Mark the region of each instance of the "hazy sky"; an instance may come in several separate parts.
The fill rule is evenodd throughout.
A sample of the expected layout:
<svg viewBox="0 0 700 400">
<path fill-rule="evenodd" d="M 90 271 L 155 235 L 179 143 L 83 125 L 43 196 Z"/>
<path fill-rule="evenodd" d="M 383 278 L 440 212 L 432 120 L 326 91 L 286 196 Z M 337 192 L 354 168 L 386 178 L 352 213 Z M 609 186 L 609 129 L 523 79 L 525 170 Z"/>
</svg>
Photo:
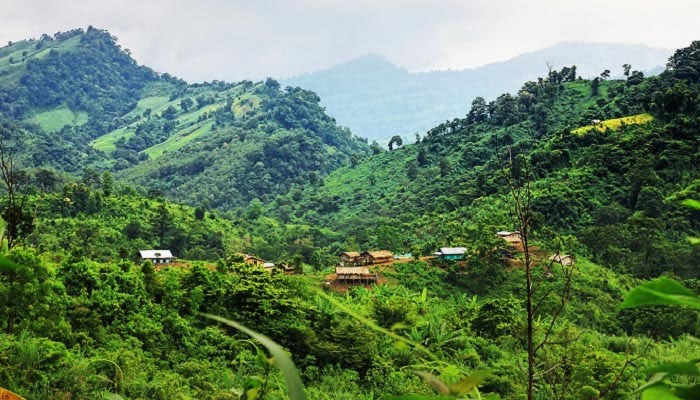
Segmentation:
<svg viewBox="0 0 700 400">
<path fill-rule="evenodd" d="M 0 7 L 0 43 L 91 25 L 106 29 L 118 37 L 120 45 L 130 49 L 138 62 L 191 81 L 257 79 L 266 76 L 285 76 L 317 70 L 369 53 L 381 54 L 391 61 L 412 71 L 434 69 L 462 69 L 509 58 L 524 52 L 545 47 L 561 41 L 601 41 L 644 44 L 672 48 L 683 46 L 700 37 L 700 0 L 597 0 L 577 1 L 543 0 L 502 1 L 494 0 L 174 0 L 84 0 L 2 0 Z"/>
</svg>

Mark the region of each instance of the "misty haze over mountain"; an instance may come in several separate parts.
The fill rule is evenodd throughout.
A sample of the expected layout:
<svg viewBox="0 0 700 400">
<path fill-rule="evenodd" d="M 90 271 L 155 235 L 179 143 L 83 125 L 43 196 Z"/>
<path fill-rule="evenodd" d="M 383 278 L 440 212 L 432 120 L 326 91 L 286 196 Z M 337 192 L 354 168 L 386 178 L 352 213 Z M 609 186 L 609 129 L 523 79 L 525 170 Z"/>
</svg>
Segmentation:
<svg viewBox="0 0 700 400">
<path fill-rule="evenodd" d="M 577 74 L 585 78 L 596 76 L 606 69 L 610 69 L 612 77 L 622 75 L 622 64 L 632 64 L 632 69 L 654 74 L 662 70 L 672 50 L 641 45 L 600 43 L 563 42 L 547 48 L 526 53 L 504 61 L 488 64 L 478 68 L 450 71 L 411 72 L 391 63 L 379 55 L 371 54 L 316 72 L 280 79 L 282 85 L 298 86 L 315 91 L 321 98 L 321 102 L 339 123 L 348 127 L 357 135 L 382 142 L 397 134 L 412 141 L 414 133 L 421 133 L 441 122 L 465 115 L 474 97 L 481 96 L 490 100 L 505 92 L 516 93 L 524 82 L 544 76 L 548 73 L 548 63 L 558 70 L 565 66 L 577 65 Z"/>
</svg>

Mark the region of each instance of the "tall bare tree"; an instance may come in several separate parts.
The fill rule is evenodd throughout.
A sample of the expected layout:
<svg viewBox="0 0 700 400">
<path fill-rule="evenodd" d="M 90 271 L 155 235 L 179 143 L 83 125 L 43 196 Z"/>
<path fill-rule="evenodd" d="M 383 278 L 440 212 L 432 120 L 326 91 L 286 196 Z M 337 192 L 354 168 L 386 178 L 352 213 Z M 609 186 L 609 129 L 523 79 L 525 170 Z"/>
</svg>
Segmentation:
<svg viewBox="0 0 700 400">
<path fill-rule="evenodd" d="M 563 286 L 556 295 L 554 289 L 546 290 L 541 296 L 537 290 L 542 287 L 542 282 L 535 282 L 533 278 L 533 270 L 536 266 L 530 244 L 531 240 L 533 212 L 532 207 L 532 176 L 529 162 L 525 154 L 517 154 L 514 158 L 511 148 L 508 148 L 507 165 L 504 164 L 499 151 L 500 170 L 507 187 L 513 222 L 519 233 L 524 261 L 525 277 L 525 295 L 527 328 L 526 346 L 527 350 L 527 399 L 532 400 L 534 396 L 535 380 L 542 378 L 551 386 L 550 394 L 556 391 L 557 382 L 550 378 L 554 376 L 554 371 L 563 366 L 562 362 L 548 365 L 547 360 L 538 364 L 536 357 L 540 351 L 545 351 L 547 346 L 554 344 L 565 345 L 576 341 L 578 337 L 554 343 L 551 338 L 555 330 L 555 326 L 562 313 L 569 298 L 572 279 L 575 269 L 574 264 L 566 265 L 562 261 L 559 248 L 547 266 L 544 262 L 542 266 L 544 272 L 543 277 L 551 277 L 555 263 L 562 266 Z M 542 332 L 536 332 L 535 321 L 542 304 L 554 294 L 558 297 L 557 305 L 549 320 Z M 564 393 L 560 389 L 556 398 L 563 397 Z M 536 333 L 540 334 L 542 339 L 535 341 Z"/>
<path fill-rule="evenodd" d="M 8 249 L 12 249 L 18 242 L 22 234 L 30 231 L 33 226 L 33 217 L 24 213 L 24 204 L 26 197 L 20 195 L 18 190 L 23 181 L 22 176 L 22 172 L 16 168 L 13 150 L 7 144 L 9 133 L 6 128 L 0 127 L 0 169 L 1 175 L 7 194 L 7 201 L 6 206 L 3 210 L 2 215 L 7 225 L 0 239 L 0 244 L 6 241 Z"/>
</svg>

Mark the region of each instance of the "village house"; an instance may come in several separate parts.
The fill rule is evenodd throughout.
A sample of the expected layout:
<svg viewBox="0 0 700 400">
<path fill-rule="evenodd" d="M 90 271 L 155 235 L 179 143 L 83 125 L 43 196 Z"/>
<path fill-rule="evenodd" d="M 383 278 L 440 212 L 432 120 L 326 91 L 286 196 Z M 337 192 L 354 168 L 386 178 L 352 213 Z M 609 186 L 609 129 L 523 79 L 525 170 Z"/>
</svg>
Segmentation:
<svg viewBox="0 0 700 400">
<path fill-rule="evenodd" d="M 169 263 L 173 262 L 175 259 L 170 250 L 141 250 L 139 251 L 141 262 L 150 261 L 154 264 L 158 264 Z"/>
<path fill-rule="evenodd" d="M 361 256 L 359 252 L 343 252 L 338 255 L 342 266 L 355 266 L 363 264 Z"/>
<path fill-rule="evenodd" d="M 450 260 L 454 261 L 459 260 L 463 260 L 467 249 L 464 247 L 458 247 L 450 248 L 446 247 L 441 249 L 437 252 L 433 253 L 437 258 L 444 260 Z"/>
<path fill-rule="evenodd" d="M 336 281 L 347 284 L 367 284 L 376 283 L 378 279 L 378 276 L 375 272 L 374 274 L 370 272 L 368 267 L 336 267 Z"/>
<path fill-rule="evenodd" d="M 566 254 L 556 254 L 549 257 L 549 261 L 556 262 L 554 263 L 559 263 L 563 266 L 569 266 L 574 265 L 575 261 L 574 257 L 570 255 Z"/>
<path fill-rule="evenodd" d="M 251 255 L 245 254 L 244 255 L 244 262 L 246 263 L 255 265 L 259 266 L 263 266 L 265 262 L 263 259 Z"/>
<path fill-rule="evenodd" d="M 498 236 L 508 243 L 509 246 L 521 251 L 523 250 L 522 238 L 520 232 L 516 231 L 511 232 L 509 231 L 500 231 L 496 233 Z"/>
<path fill-rule="evenodd" d="M 378 250 L 376 251 L 367 251 L 362 253 L 361 256 L 365 264 L 378 264 L 389 263 L 393 261 L 393 253 L 389 251 L 385 250 Z"/>
</svg>

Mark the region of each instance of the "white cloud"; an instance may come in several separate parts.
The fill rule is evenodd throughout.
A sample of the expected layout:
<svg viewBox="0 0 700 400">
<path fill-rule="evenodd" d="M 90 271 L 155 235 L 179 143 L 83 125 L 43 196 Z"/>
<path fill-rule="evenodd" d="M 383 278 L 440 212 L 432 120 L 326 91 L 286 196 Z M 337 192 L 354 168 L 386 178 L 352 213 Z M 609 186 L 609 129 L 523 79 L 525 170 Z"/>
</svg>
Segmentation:
<svg viewBox="0 0 700 400">
<path fill-rule="evenodd" d="M 202 0 L 198 1 L 134 0 L 107 1 L 95 0 L 60 2 L 49 0 L 4 0 L 0 15 L 0 41 L 15 40 L 92 24 L 108 30 L 120 38 L 120 44 L 131 49 L 138 62 L 192 81 L 255 79 L 270 75 L 283 76 L 316 70 L 368 53 L 378 53 L 411 70 L 439 69 L 471 67 L 507 58 L 562 41 L 601 41 L 646 44 L 663 47 L 678 47 L 700 38 L 700 26 L 695 20 L 700 13 L 700 3 L 692 0 L 678 0 L 673 2 L 589 0 L 584 2 L 538 1 L 430 0 Z"/>
</svg>

